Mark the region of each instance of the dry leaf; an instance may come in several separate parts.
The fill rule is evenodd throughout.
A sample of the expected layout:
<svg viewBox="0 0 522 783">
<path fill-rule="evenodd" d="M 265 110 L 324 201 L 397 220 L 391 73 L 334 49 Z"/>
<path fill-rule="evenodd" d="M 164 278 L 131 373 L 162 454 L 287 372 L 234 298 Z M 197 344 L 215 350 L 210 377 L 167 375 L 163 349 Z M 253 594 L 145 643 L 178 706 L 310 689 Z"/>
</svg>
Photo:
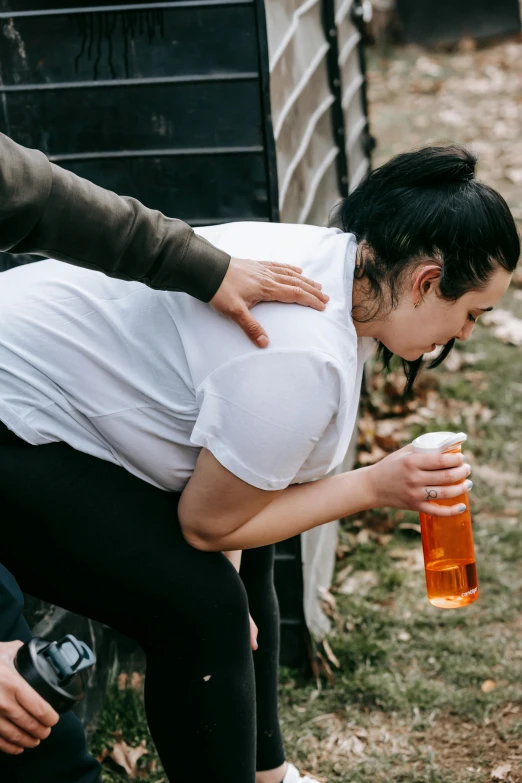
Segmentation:
<svg viewBox="0 0 522 783">
<path fill-rule="evenodd" d="M 403 522 L 398 525 L 399 530 L 404 530 L 411 531 L 416 533 L 421 534 L 421 529 L 420 524 L 411 523 Z"/>
<path fill-rule="evenodd" d="M 508 179 L 515 184 L 518 185 L 522 184 L 522 169 L 511 169 L 507 171 L 505 175 L 507 179 Z"/>
<path fill-rule="evenodd" d="M 422 73 L 426 75 L 434 77 L 439 77 L 442 73 L 443 69 L 439 64 L 432 60 L 427 57 L 419 57 L 415 63 L 415 67 Z"/>
<path fill-rule="evenodd" d="M 341 665 L 338 659 L 333 652 L 326 638 L 323 641 L 323 647 L 329 661 L 337 668 L 341 668 Z"/>
<path fill-rule="evenodd" d="M 459 42 L 458 47 L 459 51 L 463 53 L 470 53 L 475 51 L 477 47 L 476 41 L 469 36 L 463 36 Z"/>
<path fill-rule="evenodd" d="M 96 756 L 98 762 L 102 763 L 109 755 L 109 751 L 107 747 L 104 747 L 101 752 L 97 757 Z"/>
<path fill-rule="evenodd" d="M 493 487 L 501 487 L 503 491 L 507 485 L 516 485 L 519 480 L 519 475 L 513 472 L 503 471 L 498 470 L 488 465 L 482 464 L 475 464 L 473 467 L 473 477 L 479 478 L 482 481 L 484 481 Z"/>
<path fill-rule="evenodd" d="M 142 690 L 143 685 L 144 675 L 137 672 L 133 672 L 131 676 L 130 686 L 134 690 L 138 692 Z"/>
<path fill-rule="evenodd" d="M 146 748 L 146 740 L 142 741 L 139 746 L 133 748 L 127 745 L 126 741 L 122 740 L 113 745 L 113 749 L 109 756 L 113 761 L 124 769 L 130 779 L 136 779 L 137 773 L 137 765 L 138 761 L 141 757 L 149 752 Z"/>
<path fill-rule="evenodd" d="M 334 617 L 336 613 L 336 602 L 335 598 L 330 591 L 323 586 L 319 585 L 317 589 L 319 600 L 321 604 L 321 607 L 325 613 L 330 617 Z"/>
<path fill-rule="evenodd" d="M 326 659 L 318 649 L 316 652 L 316 659 L 319 664 L 319 672 L 323 674 L 327 679 L 330 685 L 335 685 L 335 679 L 332 671 Z"/>
<path fill-rule="evenodd" d="M 497 310 L 485 315 L 482 320 L 483 324 L 492 327 L 493 334 L 504 342 L 513 345 L 522 345 L 522 320 L 515 317 L 511 312 L 504 310 Z"/>
<path fill-rule="evenodd" d="M 318 773 L 312 773 L 303 769 L 302 771 L 302 775 L 304 776 L 308 776 L 315 781 L 318 781 L 318 783 L 328 783 L 327 778 L 321 777 L 316 774 Z"/>
<path fill-rule="evenodd" d="M 400 445 L 394 437 L 390 436 L 386 436 L 380 435 L 376 432 L 375 438 L 375 442 L 378 447 L 383 450 L 387 452 L 392 452 L 398 450 L 400 447 Z"/>
<path fill-rule="evenodd" d="M 482 683 L 481 688 L 482 692 L 486 693 L 490 692 L 496 688 L 496 682 L 493 680 L 490 679 L 486 680 Z"/>
<path fill-rule="evenodd" d="M 456 127 L 464 127 L 468 122 L 468 118 L 460 111 L 456 109 L 448 109 L 440 112 L 439 119 L 444 123 L 451 126 Z"/>
<path fill-rule="evenodd" d="M 420 571 L 424 569 L 424 560 L 422 551 L 419 549 L 411 549 L 395 548 L 389 551 L 389 555 L 394 559 L 399 560 L 399 565 L 406 570 L 411 571 Z"/>
<path fill-rule="evenodd" d="M 506 763 L 497 767 L 492 771 L 491 775 L 492 779 L 500 781 L 507 780 L 507 776 L 511 773 L 512 766 L 510 763 Z"/>
<path fill-rule="evenodd" d="M 376 444 L 372 449 L 370 453 L 363 451 L 359 452 L 358 457 L 358 461 L 360 465 L 364 467 L 367 466 L 372 465 L 378 462 L 386 456 L 386 452 L 381 448 L 380 449 Z"/>
<path fill-rule="evenodd" d="M 353 595 L 364 596 L 373 588 L 379 584 L 379 579 L 377 573 L 373 571 L 359 571 L 347 578 L 339 588 L 339 592 L 345 595 Z"/>
<path fill-rule="evenodd" d="M 358 532 L 356 536 L 356 542 L 358 546 L 363 546 L 369 543 L 371 539 L 370 533 L 367 529 L 363 529 Z"/>
<path fill-rule="evenodd" d="M 353 565 L 350 564 L 340 570 L 335 579 L 335 583 L 338 585 L 342 583 L 348 576 L 353 570 Z"/>
</svg>

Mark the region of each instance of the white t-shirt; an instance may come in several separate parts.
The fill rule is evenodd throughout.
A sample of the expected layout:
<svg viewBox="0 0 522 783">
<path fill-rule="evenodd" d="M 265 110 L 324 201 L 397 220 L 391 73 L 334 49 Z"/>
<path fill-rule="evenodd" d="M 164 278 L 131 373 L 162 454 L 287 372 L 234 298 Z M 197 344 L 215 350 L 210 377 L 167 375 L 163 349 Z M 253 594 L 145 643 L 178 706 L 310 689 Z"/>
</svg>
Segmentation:
<svg viewBox="0 0 522 783">
<path fill-rule="evenodd" d="M 135 475 L 165 490 L 181 491 L 192 474 L 201 446 L 210 450 L 221 464 L 246 483 L 269 491 L 323 476 L 341 462 L 348 446 L 356 418 L 363 363 L 372 340 L 358 340 L 350 316 L 353 273 L 356 244 L 353 236 L 334 229 L 270 223 L 238 223 L 199 229 L 198 233 L 233 256 L 284 262 L 302 266 L 306 275 L 322 282 L 331 299 L 323 313 L 297 305 L 261 303 L 251 311 L 267 330 L 271 346 L 262 350 L 254 346 L 234 323 L 186 294 L 152 290 L 143 284 L 113 279 L 102 274 L 49 259 L 0 274 L 0 419 L 21 438 L 34 445 L 62 440 L 78 450 L 122 466 Z"/>
</svg>

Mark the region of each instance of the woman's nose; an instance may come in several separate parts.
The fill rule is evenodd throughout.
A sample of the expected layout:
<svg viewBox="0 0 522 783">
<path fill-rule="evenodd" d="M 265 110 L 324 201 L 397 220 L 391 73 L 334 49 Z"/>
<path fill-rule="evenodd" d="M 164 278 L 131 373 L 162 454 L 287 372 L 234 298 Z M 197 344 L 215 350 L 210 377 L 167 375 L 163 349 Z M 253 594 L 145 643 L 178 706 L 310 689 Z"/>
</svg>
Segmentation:
<svg viewBox="0 0 522 783">
<path fill-rule="evenodd" d="M 457 335 L 456 334 L 456 339 L 463 341 L 468 340 L 472 333 L 475 324 L 469 320 Z"/>
</svg>

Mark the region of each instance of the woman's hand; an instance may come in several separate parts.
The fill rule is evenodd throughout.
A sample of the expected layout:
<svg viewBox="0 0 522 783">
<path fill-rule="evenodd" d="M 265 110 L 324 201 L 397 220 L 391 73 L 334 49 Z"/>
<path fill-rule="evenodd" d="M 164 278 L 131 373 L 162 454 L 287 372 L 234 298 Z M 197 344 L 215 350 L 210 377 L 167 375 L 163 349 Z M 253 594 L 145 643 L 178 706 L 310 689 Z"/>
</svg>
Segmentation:
<svg viewBox="0 0 522 783">
<path fill-rule="evenodd" d="M 462 513 L 462 505 L 440 505 L 429 500 L 451 499 L 468 492 L 470 488 L 465 479 L 471 472 L 471 467 L 465 462 L 462 453 L 426 454 L 414 453 L 411 444 L 393 453 L 367 469 L 367 479 L 372 495 L 372 506 L 376 507 L 385 506 L 422 512 L 434 516 L 447 517 Z"/>
<path fill-rule="evenodd" d="M 26 748 L 33 748 L 40 744 L 40 741 L 48 737 L 52 727 L 58 722 L 59 716 L 51 706 L 32 688 L 28 684 L 15 669 L 14 660 L 18 649 L 24 644 L 19 641 L 14 642 L 0 643 L 0 752 L 18 756 Z"/>
<path fill-rule="evenodd" d="M 300 268 L 272 262 L 258 262 L 250 260 L 232 258 L 227 272 L 220 287 L 209 303 L 218 312 L 223 314 L 235 321 L 250 339 L 259 347 L 263 348 L 268 345 L 269 340 L 263 328 L 250 312 L 249 308 L 262 301 L 274 301 L 299 304 L 323 311 L 330 298 L 321 292 L 321 285 L 303 276 Z"/>
<path fill-rule="evenodd" d="M 239 574 L 241 564 L 242 554 L 242 550 L 228 550 L 221 553 L 229 560 Z M 250 638 L 252 650 L 257 650 L 258 646 L 257 641 L 258 629 L 250 614 L 249 613 L 250 631 Z"/>
<path fill-rule="evenodd" d="M 257 626 L 249 614 L 250 628 L 250 632 L 251 646 L 254 651 L 258 649 L 257 637 L 258 635 L 258 630 Z"/>
</svg>

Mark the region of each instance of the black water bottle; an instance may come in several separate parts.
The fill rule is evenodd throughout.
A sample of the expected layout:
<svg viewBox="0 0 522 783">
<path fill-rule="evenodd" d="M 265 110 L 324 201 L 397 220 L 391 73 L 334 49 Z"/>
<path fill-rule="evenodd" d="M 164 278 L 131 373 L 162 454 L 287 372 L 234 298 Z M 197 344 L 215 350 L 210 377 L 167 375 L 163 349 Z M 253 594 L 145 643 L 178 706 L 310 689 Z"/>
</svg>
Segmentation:
<svg viewBox="0 0 522 783">
<path fill-rule="evenodd" d="M 14 661 L 16 669 L 32 688 L 60 714 L 65 713 L 83 699 L 85 691 L 84 672 L 96 662 L 96 657 L 87 645 L 71 635 L 67 635 L 57 642 L 51 642 L 39 637 L 34 638 L 20 648 Z"/>
</svg>

